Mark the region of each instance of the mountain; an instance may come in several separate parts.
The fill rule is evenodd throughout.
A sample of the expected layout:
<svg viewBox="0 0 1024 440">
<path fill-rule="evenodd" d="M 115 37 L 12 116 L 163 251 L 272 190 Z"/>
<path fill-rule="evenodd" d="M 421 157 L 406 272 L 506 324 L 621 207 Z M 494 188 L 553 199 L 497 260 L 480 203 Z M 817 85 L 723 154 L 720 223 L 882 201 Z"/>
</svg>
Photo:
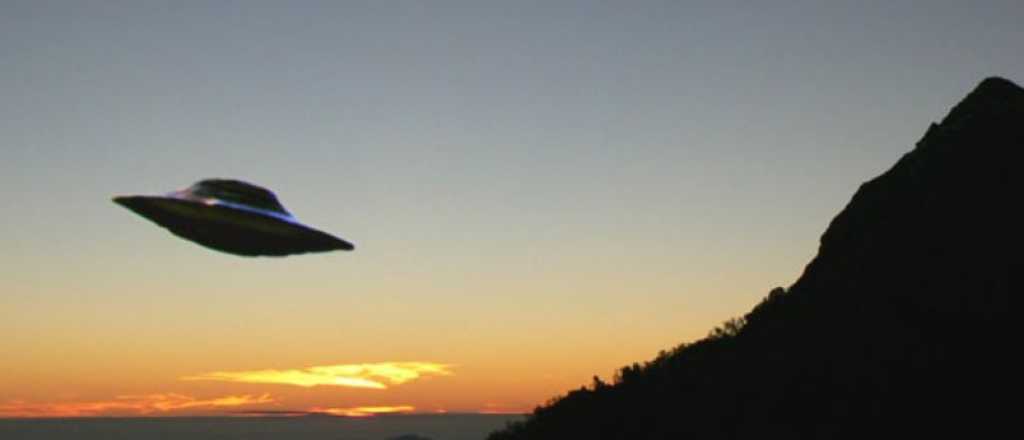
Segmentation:
<svg viewBox="0 0 1024 440">
<path fill-rule="evenodd" d="M 931 124 L 923 138 L 888 171 L 863 184 L 822 235 L 819 252 L 791 288 L 776 288 L 744 317 L 728 321 L 704 339 L 666 351 L 653 360 L 621 369 L 610 384 L 595 377 L 594 383 L 544 404 L 525 420 L 490 435 L 489 440 L 527 439 L 800 438 L 877 438 L 963 435 L 988 437 L 1012 428 L 1016 373 L 1013 294 L 1021 292 L 1024 259 L 1022 241 L 1022 152 L 1024 148 L 1024 89 L 1002 78 L 987 78 L 938 124 Z"/>
</svg>

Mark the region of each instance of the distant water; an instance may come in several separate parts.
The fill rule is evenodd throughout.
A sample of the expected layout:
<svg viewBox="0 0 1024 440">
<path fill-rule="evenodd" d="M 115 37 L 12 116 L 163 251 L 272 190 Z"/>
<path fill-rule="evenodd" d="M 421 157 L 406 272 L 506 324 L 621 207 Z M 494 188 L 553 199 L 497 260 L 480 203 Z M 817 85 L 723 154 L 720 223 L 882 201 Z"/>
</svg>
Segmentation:
<svg viewBox="0 0 1024 440">
<path fill-rule="evenodd" d="M 0 440 L 39 440 L 160 439 L 218 440 L 251 439 L 300 440 L 388 440 L 397 438 L 443 440 L 482 440 L 491 432 L 505 426 L 507 422 L 522 419 L 521 415 L 445 414 L 441 415 L 394 415 L 365 418 L 352 418 L 317 416 L 299 417 L 205 417 L 141 418 L 14 419 L 0 419 Z"/>
</svg>

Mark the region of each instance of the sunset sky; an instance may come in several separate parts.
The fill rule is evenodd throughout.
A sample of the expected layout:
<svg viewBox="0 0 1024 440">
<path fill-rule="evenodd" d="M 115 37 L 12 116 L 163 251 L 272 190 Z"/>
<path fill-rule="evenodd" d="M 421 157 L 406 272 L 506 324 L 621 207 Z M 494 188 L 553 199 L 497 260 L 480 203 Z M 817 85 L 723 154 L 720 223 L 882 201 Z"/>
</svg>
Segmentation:
<svg viewBox="0 0 1024 440">
<path fill-rule="evenodd" d="M 0 197 L 6 208 L 0 232 L 0 417 L 300 413 L 368 415 L 384 412 L 518 412 L 680 343 L 703 337 L 716 324 L 749 311 L 772 287 L 792 284 L 817 250 L 818 238 L 860 183 L 886 170 L 985 75 L 1024 81 L 1024 2 L 944 1 L 758 2 L 310 2 L 254 1 L 178 2 L 0 1 Z M 208 177 L 238 178 L 271 188 L 297 219 L 356 243 L 356 251 L 277 258 L 245 258 L 218 253 L 180 239 L 111 202 L 113 195 L 167 193 Z"/>
</svg>

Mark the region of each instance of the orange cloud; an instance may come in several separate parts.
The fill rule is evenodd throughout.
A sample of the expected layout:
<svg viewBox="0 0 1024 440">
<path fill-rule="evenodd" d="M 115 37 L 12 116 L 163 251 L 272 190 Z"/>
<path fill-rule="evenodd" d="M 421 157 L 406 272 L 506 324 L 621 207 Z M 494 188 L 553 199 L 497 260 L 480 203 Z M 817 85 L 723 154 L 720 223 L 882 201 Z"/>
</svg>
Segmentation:
<svg viewBox="0 0 1024 440">
<path fill-rule="evenodd" d="M 170 393 L 166 394 L 132 395 L 118 396 L 112 400 L 98 401 L 33 403 L 21 401 L 10 401 L 0 405 L 0 417 L 22 418 L 27 417 L 77 417 L 103 415 L 144 415 L 195 408 L 233 407 L 254 404 L 275 402 L 268 393 L 258 396 L 246 395 L 236 395 L 207 399 L 201 399 L 179 394 Z"/>
<path fill-rule="evenodd" d="M 337 416 L 356 417 L 367 417 L 382 414 L 386 414 L 405 413 L 414 411 L 415 407 L 407 405 L 401 405 L 399 406 L 369 406 L 345 408 L 329 408 L 315 407 L 308 410 L 309 413 L 326 414 Z"/>
<path fill-rule="evenodd" d="M 426 362 L 385 362 L 381 363 L 348 364 L 309 367 L 302 369 L 278 370 L 259 370 L 228 372 L 214 372 L 185 377 L 181 380 L 205 380 L 256 383 L 286 384 L 307 387 L 322 385 L 344 386 L 360 388 L 385 389 L 390 385 L 399 385 L 427 375 L 451 375 L 450 365 Z"/>
</svg>

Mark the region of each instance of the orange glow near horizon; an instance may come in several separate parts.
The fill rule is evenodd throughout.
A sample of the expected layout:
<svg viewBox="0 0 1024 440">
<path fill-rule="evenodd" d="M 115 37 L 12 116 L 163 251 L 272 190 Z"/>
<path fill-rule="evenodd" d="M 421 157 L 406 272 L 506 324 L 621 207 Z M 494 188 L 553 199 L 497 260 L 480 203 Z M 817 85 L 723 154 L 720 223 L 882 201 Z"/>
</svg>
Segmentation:
<svg viewBox="0 0 1024 440">
<path fill-rule="evenodd" d="M 408 405 L 400 405 L 398 406 L 367 406 L 347 408 L 327 408 L 315 407 L 308 410 L 309 413 L 325 414 L 337 416 L 354 417 L 369 417 L 384 414 L 392 414 L 409 413 L 414 411 L 415 407 Z"/>
<path fill-rule="evenodd" d="M 199 380 L 253 383 L 284 384 L 305 387 L 324 385 L 377 389 L 387 389 L 389 385 L 398 385 L 418 379 L 423 376 L 432 375 L 448 376 L 453 374 L 449 369 L 451 365 L 427 362 L 385 362 L 381 363 L 348 364 L 321 366 L 315 366 L 302 369 L 276 370 L 272 369 L 228 372 L 230 371 L 221 371 L 183 377 L 182 380 Z"/>
<path fill-rule="evenodd" d="M 198 399 L 194 397 L 175 393 L 134 395 L 117 396 L 115 399 L 109 400 L 78 402 L 56 402 L 36 403 L 21 401 L 11 401 L 0 404 L 0 418 L 49 418 L 121 415 L 128 416 L 144 416 L 190 409 L 204 409 L 232 407 L 276 402 L 269 394 L 255 395 L 232 395 L 207 399 Z"/>
<path fill-rule="evenodd" d="M 479 409 L 476 413 L 483 414 L 524 414 L 530 412 L 530 408 L 512 406 L 491 402 L 489 402 L 484 404 L 483 408 Z"/>
</svg>

